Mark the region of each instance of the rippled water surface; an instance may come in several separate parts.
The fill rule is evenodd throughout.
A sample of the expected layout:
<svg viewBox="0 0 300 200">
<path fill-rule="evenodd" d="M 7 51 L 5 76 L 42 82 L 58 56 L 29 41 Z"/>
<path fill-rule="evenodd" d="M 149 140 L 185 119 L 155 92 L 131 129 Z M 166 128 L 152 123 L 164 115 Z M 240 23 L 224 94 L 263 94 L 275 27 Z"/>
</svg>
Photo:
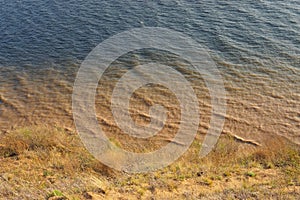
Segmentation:
<svg viewBox="0 0 300 200">
<path fill-rule="evenodd" d="M 300 144 L 300 5 L 298 1 L 272 1 L 268 0 L 254 1 L 247 0 L 243 1 L 164 1 L 146 2 L 100 1 L 96 0 L 44 1 L 7 1 L 1 0 L 0 6 L 0 130 L 5 131 L 15 127 L 33 124 L 55 124 L 73 128 L 71 104 L 72 86 L 80 64 L 91 50 L 104 40 L 122 31 L 140 27 L 164 27 L 184 33 L 207 48 L 223 77 L 227 94 L 227 111 L 224 132 L 262 141 L 275 134 L 282 135 Z M 131 67 L 153 59 L 178 68 L 191 82 L 198 96 L 201 113 L 199 132 L 204 133 L 208 127 L 211 107 L 207 90 L 200 76 L 192 77 L 193 72 L 187 64 L 178 58 L 156 51 L 134 52 L 116 61 L 113 66 L 120 69 L 124 66 Z M 155 103 L 166 104 L 170 111 L 169 117 L 171 125 L 164 130 L 171 133 L 176 128 L 177 108 L 175 97 L 166 90 L 161 88 L 156 91 L 152 88 L 145 87 L 140 89 L 132 100 L 137 107 L 133 108 L 132 115 L 139 123 L 147 122 L 149 117 L 147 107 Z M 98 120 L 107 132 L 119 133 L 109 108 L 111 92 L 120 71 L 111 69 L 99 83 L 96 103 Z"/>
</svg>

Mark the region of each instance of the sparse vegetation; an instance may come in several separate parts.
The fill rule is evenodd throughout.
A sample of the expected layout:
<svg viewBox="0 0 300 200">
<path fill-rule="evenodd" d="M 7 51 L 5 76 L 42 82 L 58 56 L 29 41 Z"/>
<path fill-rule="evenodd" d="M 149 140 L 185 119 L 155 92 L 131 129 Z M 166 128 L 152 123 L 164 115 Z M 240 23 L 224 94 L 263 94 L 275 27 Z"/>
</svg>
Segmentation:
<svg viewBox="0 0 300 200">
<path fill-rule="evenodd" d="M 162 199 L 267 199 L 297 199 L 300 195 L 300 152 L 299 147 L 279 137 L 273 139 L 266 145 L 259 147 L 254 147 L 248 144 L 242 144 L 237 142 L 229 136 L 222 136 L 214 150 L 206 157 L 200 160 L 197 154 L 201 143 L 199 138 L 194 142 L 188 152 L 169 167 L 153 172 L 145 174 L 128 174 L 115 171 L 104 166 L 90 155 L 85 149 L 78 136 L 72 131 L 59 128 L 41 127 L 29 127 L 12 131 L 2 136 L 0 140 L 0 199 L 113 199 L 149 199 L 153 198 Z"/>
</svg>

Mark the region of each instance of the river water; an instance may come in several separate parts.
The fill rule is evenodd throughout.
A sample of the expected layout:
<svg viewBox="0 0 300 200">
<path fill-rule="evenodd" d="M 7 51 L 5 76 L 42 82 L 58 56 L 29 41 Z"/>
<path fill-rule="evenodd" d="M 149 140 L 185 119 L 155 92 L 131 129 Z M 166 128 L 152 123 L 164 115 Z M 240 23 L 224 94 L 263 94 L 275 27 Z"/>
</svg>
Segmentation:
<svg viewBox="0 0 300 200">
<path fill-rule="evenodd" d="M 44 124 L 74 128 L 72 116 L 72 89 L 76 75 L 81 63 L 91 50 L 106 39 L 120 32 L 141 27 L 161 27 L 171 29 L 185 34 L 205 47 L 216 64 L 222 76 L 227 94 L 227 113 L 223 131 L 229 133 L 260 141 L 266 140 L 275 135 L 281 135 L 300 144 L 300 4 L 297 0 L 223 1 L 204 0 L 200 1 L 154 1 L 150 2 L 81 0 L 57 1 L 59 0 L 10 1 L 0 0 L 0 130 L 4 132 L 10 129 L 29 125 Z M 193 70 L 181 60 L 159 51 L 149 51 L 145 52 L 133 52 L 126 56 L 120 58 L 112 64 L 112 68 L 99 83 L 96 104 L 98 119 L 106 131 L 116 133 L 120 132 L 113 119 L 110 109 L 111 92 L 119 73 L 123 66 L 133 66 L 152 60 L 167 63 L 171 66 L 180 68 L 182 73 L 191 81 L 199 99 L 201 119 L 199 131 L 204 134 L 208 130 L 211 108 L 209 95 L 201 76 L 191 77 Z M 158 90 L 153 87 L 140 88 L 132 102 L 136 106 L 131 115 L 137 123 L 147 123 L 149 117 L 147 106 L 157 103 L 166 104 L 170 111 L 169 117 L 171 125 L 164 129 L 170 133 L 176 129 L 176 122 L 179 118 L 177 102 L 170 92 L 157 86 Z"/>
</svg>

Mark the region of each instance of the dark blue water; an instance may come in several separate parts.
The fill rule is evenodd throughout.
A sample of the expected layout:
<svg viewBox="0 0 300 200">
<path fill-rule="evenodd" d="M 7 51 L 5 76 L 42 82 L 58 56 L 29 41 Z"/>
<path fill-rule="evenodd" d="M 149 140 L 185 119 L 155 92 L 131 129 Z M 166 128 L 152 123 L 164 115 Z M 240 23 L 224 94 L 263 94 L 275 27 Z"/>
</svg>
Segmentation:
<svg viewBox="0 0 300 200">
<path fill-rule="evenodd" d="M 46 68 L 40 64 L 46 62 L 60 62 L 66 60 L 82 60 L 96 45 L 114 34 L 136 27 L 147 26 L 156 26 L 168 28 L 185 33 L 209 48 L 215 54 L 233 62 L 240 63 L 240 58 L 254 56 L 258 58 L 269 59 L 273 58 L 287 62 L 294 67 L 299 67 L 300 41 L 300 4 L 296 1 L 244 1 L 240 2 L 232 1 L 185 1 L 127 2 L 111 1 L 107 2 L 94 0 L 82 1 L 27 1 L 1 1 L 0 6 L 0 66 L 13 65 L 21 66 L 28 64 Z"/>
<path fill-rule="evenodd" d="M 2 127 L 16 126 L 47 119 L 70 115 L 70 96 L 75 75 L 80 64 L 91 50 L 104 40 L 120 32 L 143 26 L 168 28 L 184 33 L 206 47 L 223 75 L 228 97 L 228 120 L 225 131 L 248 136 L 263 134 L 279 134 L 300 141 L 299 135 L 300 113 L 300 6 L 299 0 L 221 1 L 206 0 L 198 1 L 152 1 L 146 2 L 127 1 L 71 0 L 65 1 L 51 0 L 0 0 L 0 99 Z"/>
</svg>

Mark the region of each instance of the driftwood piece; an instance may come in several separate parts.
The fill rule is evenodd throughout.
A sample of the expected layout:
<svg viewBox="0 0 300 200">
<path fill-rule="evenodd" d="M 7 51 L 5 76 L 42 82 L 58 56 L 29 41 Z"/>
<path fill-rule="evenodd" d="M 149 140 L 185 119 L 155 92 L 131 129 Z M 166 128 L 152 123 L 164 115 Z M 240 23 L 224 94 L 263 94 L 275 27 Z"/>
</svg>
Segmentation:
<svg viewBox="0 0 300 200">
<path fill-rule="evenodd" d="M 261 144 L 253 140 L 246 139 L 234 134 L 228 133 L 223 133 L 226 134 L 234 138 L 236 141 L 245 143 L 250 144 L 256 146 L 262 146 Z"/>
</svg>

